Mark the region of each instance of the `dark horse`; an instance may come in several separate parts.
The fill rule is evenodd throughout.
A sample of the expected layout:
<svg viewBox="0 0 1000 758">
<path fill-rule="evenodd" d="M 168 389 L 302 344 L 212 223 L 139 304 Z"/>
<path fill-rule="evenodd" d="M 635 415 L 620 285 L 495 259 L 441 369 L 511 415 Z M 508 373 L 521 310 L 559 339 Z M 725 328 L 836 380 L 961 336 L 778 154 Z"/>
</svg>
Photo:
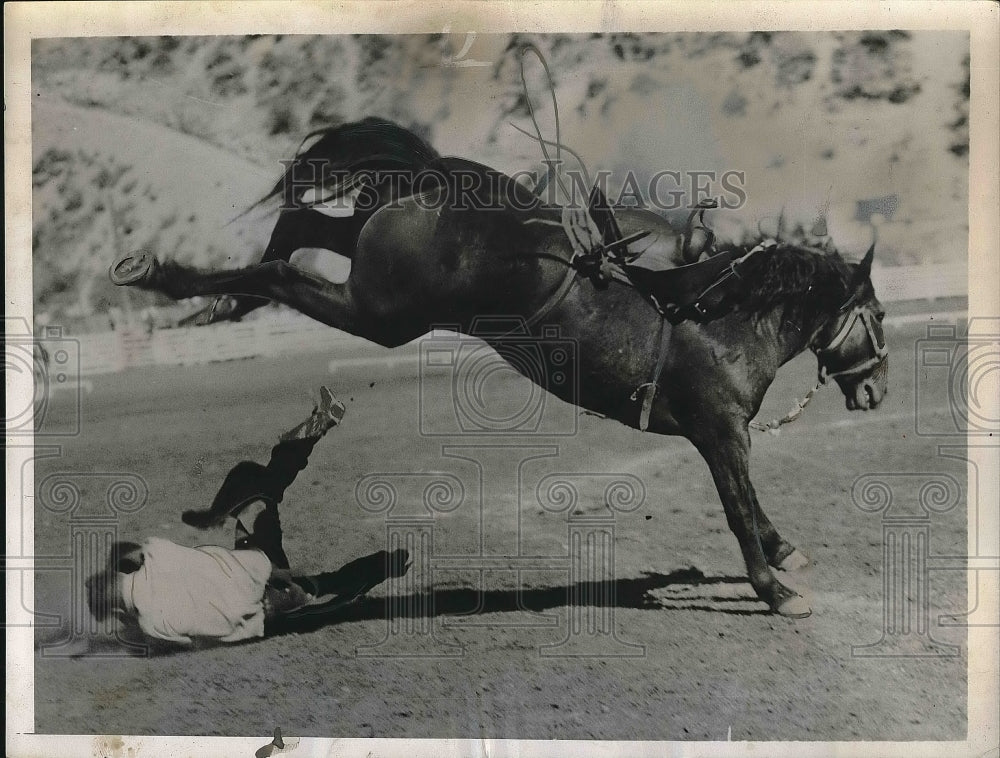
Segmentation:
<svg viewBox="0 0 1000 758">
<path fill-rule="evenodd" d="M 574 250 L 559 220 L 561 212 L 516 182 L 470 161 L 441 157 L 421 139 L 390 122 L 368 119 L 318 132 L 319 139 L 299 155 L 268 197 L 281 196 L 284 204 L 262 262 L 238 270 L 204 271 L 139 252 L 122 257 L 110 268 L 113 282 L 159 291 L 175 299 L 230 293 L 244 312 L 269 300 L 284 303 L 316 320 L 387 347 L 403 345 L 441 324 L 453 325 L 501 350 L 507 333 L 485 326 L 496 321 L 485 316 L 517 317 L 524 332 L 542 340 L 545 325 L 558 325 L 559 338 L 577 341 L 580 382 L 575 394 L 547 387 L 566 401 L 638 428 L 643 394 L 635 391 L 650 382 L 659 355 L 660 368 L 648 420 L 649 432 L 688 437 L 708 463 L 730 526 L 739 541 L 752 586 L 763 601 L 782 616 L 803 617 L 811 612 L 803 598 L 777 580 L 770 567 L 788 570 L 804 566 L 808 559 L 780 535 L 761 509 L 749 478 L 749 426 L 780 366 L 808 348 L 817 355 L 821 374 L 835 377 L 851 410 L 875 408 L 887 390 L 887 361 L 880 321 L 885 315 L 869 281 L 873 250 L 854 266 L 837 255 L 784 243 L 753 252 L 740 269 L 741 286 L 729 311 L 705 324 L 690 320 L 671 323 L 637 289 L 615 280 L 599 288 L 569 265 Z M 648 211 L 624 209 L 616 213 L 623 235 L 650 232 L 629 251 L 677 255 L 677 234 L 662 218 Z M 293 252 L 302 248 L 326 248 L 352 259 L 346 282 L 332 283 L 288 262 Z M 358 190 L 354 216 L 334 218 L 311 207 L 318 201 Z M 379 170 L 394 175 L 392 182 L 379 177 Z M 307 181 L 302 169 L 317 170 Z"/>
</svg>

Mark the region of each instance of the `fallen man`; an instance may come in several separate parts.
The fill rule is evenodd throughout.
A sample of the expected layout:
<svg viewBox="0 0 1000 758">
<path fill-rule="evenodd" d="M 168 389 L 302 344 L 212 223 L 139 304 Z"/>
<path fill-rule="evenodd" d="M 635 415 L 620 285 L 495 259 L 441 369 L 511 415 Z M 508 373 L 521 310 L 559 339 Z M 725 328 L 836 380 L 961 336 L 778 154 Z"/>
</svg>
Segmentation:
<svg viewBox="0 0 1000 758">
<path fill-rule="evenodd" d="M 316 443 L 344 417 L 345 407 L 323 386 L 320 403 L 308 419 L 280 437 L 266 466 L 246 460 L 238 464 L 227 475 L 209 510 L 184 512 L 184 522 L 202 529 L 222 524 L 228 516 L 236 519 L 234 549 L 217 546 L 184 547 L 162 538 L 151 537 L 142 545 L 120 541 L 114 547 L 105 570 L 87 580 L 87 597 L 91 612 L 99 621 L 113 614 L 126 624 L 135 624 L 150 638 L 189 645 L 196 639 L 233 642 L 265 635 L 265 626 L 279 620 L 329 612 L 357 599 L 388 578 L 401 576 L 407 572 L 409 557 L 405 550 L 383 551 L 352 562 L 337 571 L 310 577 L 293 574 L 283 548 L 278 506 L 286 489 L 305 466 Z"/>
</svg>

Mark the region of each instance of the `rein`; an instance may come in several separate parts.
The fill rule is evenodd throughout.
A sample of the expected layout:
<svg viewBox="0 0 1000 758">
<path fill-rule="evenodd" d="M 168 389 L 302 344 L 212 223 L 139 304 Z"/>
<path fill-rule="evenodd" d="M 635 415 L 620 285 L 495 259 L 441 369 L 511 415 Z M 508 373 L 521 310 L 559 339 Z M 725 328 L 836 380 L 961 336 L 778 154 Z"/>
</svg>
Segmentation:
<svg viewBox="0 0 1000 758">
<path fill-rule="evenodd" d="M 781 426 L 796 420 L 801 415 L 805 408 L 810 402 L 817 391 L 821 389 L 825 382 L 825 379 L 821 379 L 815 386 L 806 393 L 805 397 L 801 400 L 796 399 L 793 409 L 782 417 L 774 419 L 766 423 L 760 422 L 755 420 L 751 420 L 748 425 L 750 429 L 776 434 Z"/>
</svg>

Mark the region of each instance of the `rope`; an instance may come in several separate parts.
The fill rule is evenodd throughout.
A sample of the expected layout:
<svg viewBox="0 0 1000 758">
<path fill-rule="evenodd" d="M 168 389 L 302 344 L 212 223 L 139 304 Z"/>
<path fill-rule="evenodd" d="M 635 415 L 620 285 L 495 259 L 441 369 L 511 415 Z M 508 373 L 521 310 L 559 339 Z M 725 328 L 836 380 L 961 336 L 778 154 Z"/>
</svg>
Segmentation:
<svg viewBox="0 0 1000 758">
<path fill-rule="evenodd" d="M 535 130 L 535 136 L 511 122 L 511 126 L 535 140 L 539 143 L 547 166 L 550 173 L 554 170 L 556 182 L 569 202 L 573 195 L 567 191 L 560 168 L 562 162 L 561 151 L 565 149 L 579 162 L 588 185 L 590 186 L 589 173 L 581 157 L 575 152 L 561 143 L 561 134 L 559 113 L 553 78 L 545 57 L 539 49 L 533 43 L 528 43 L 522 48 L 519 59 L 522 88 L 529 115 Z M 546 74 L 552 101 L 556 133 L 554 141 L 547 140 L 542 137 L 528 90 L 524 67 L 524 57 L 529 52 L 534 53 L 540 62 Z M 546 148 L 553 145 L 556 149 L 556 160 L 554 164 Z"/>
<path fill-rule="evenodd" d="M 749 421 L 749 428 L 759 431 L 769 432 L 773 434 L 777 434 L 781 426 L 796 420 L 800 416 L 815 394 L 823 385 L 823 381 L 819 381 L 814 387 L 806 393 L 805 397 L 801 400 L 796 399 L 795 404 L 792 410 L 784 416 L 779 419 L 773 419 L 766 423 L 764 423 L 754 420 Z"/>
<path fill-rule="evenodd" d="M 593 186 L 590 180 L 589 172 L 583 159 L 575 150 L 562 143 L 542 138 L 511 122 L 509 125 L 516 130 L 523 134 L 540 143 L 543 147 L 543 154 L 545 145 L 554 146 L 567 152 L 575 158 L 580 165 L 585 180 L 588 186 Z"/>
</svg>

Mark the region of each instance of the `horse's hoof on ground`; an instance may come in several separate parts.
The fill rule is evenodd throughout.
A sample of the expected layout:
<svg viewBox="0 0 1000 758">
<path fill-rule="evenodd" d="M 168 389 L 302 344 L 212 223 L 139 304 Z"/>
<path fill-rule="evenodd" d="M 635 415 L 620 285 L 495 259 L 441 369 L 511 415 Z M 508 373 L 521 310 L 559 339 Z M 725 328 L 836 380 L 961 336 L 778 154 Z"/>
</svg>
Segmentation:
<svg viewBox="0 0 1000 758">
<path fill-rule="evenodd" d="M 810 616 L 812 612 L 806 600 L 799 595 L 795 595 L 784 600 L 775 610 L 778 614 L 788 618 L 804 618 Z"/>
<path fill-rule="evenodd" d="M 110 266 L 109 275 L 112 283 L 118 286 L 125 286 L 135 284 L 148 278 L 156 263 L 155 258 L 150 252 L 140 250 L 121 256 Z"/>
<path fill-rule="evenodd" d="M 809 563 L 807 556 L 798 549 L 794 549 L 791 553 L 782 560 L 777 567 L 780 571 L 795 571 L 805 568 Z"/>
</svg>

